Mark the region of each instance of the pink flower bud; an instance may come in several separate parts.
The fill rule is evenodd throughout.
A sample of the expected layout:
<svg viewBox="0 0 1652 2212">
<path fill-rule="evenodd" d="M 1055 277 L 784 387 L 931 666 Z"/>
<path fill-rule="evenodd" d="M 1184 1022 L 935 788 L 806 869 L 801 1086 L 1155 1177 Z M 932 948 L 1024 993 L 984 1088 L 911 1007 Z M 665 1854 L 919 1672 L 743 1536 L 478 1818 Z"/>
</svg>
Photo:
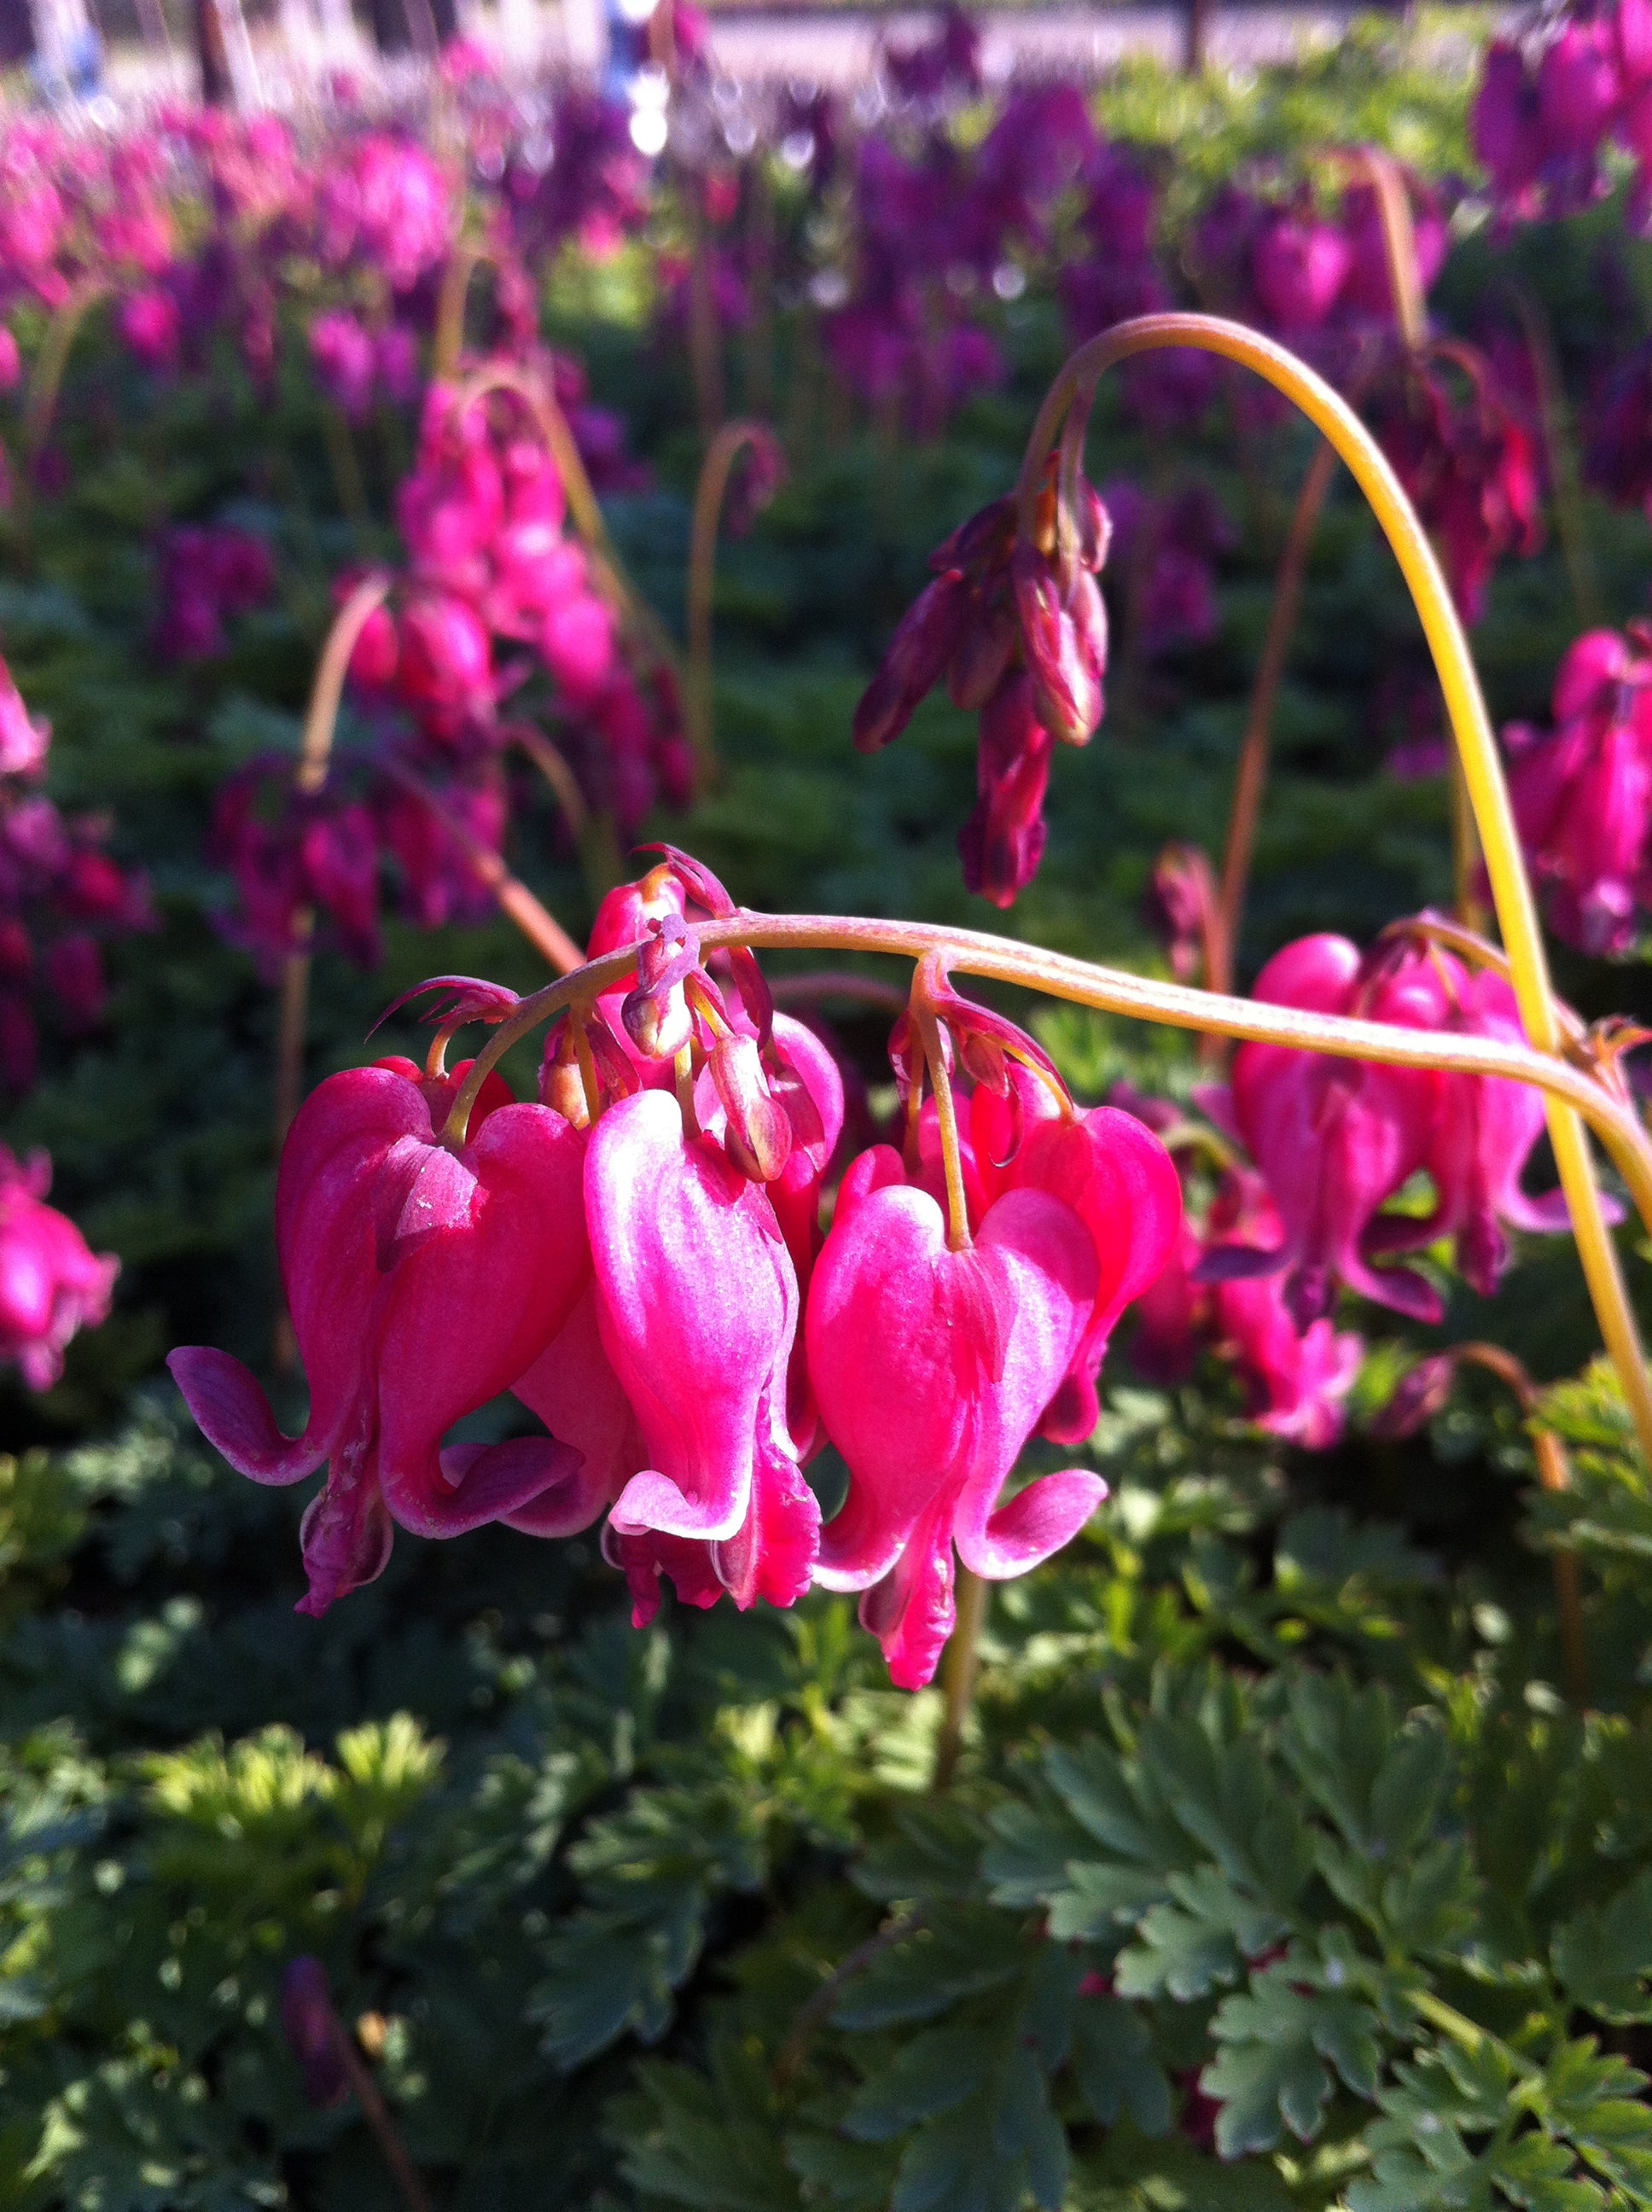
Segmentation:
<svg viewBox="0 0 1652 2212">
<path fill-rule="evenodd" d="M 965 886 L 1006 909 L 1036 874 L 1048 835 L 1043 811 L 1054 740 L 1036 710 L 1032 684 L 1025 672 L 1017 668 L 1008 674 L 981 714 L 977 763 L 977 802 L 958 838 Z"/>
<path fill-rule="evenodd" d="M 1030 544 L 1018 543 L 1010 562 L 1015 605 L 1027 672 L 1031 678 L 1036 710 L 1046 728 L 1060 742 L 1078 745 L 1087 743 L 1101 720 L 1103 705 L 1102 680 L 1106 659 L 1107 628 L 1104 605 L 1093 574 L 1080 568 L 1064 592 L 1054 563 Z"/>
<path fill-rule="evenodd" d="M 314 1957 L 299 1956 L 289 1960 L 282 1976 L 280 2015 L 282 2034 L 301 2069 L 305 2099 L 314 2106 L 327 2107 L 341 2102 L 348 2094 L 349 2081 L 340 2044 L 344 2032 L 334 2009 L 325 1970 Z"/>
<path fill-rule="evenodd" d="M 793 1131 L 785 1109 L 771 1093 L 755 1038 L 732 1032 L 717 1040 L 708 1057 L 708 1072 L 727 1120 L 724 1142 L 729 1158 L 752 1181 L 772 1183 L 783 1171 L 792 1152 Z"/>
<path fill-rule="evenodd" d="M 969 607 L 961 570 L 950 568 L 927 586 L 902 617 L 875 675 L 857 707 L 853 720 L 853 743 L 863 753 L 878 750 L 898 736 L 925 696 L 939 681 L 963 637 Z"/>
</svg>

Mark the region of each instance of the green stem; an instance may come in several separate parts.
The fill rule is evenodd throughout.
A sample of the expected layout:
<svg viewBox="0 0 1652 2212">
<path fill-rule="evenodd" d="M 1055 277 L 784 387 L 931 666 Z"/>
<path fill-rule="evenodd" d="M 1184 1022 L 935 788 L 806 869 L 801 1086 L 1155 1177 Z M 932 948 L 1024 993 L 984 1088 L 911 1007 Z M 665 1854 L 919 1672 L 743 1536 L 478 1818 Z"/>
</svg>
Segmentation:
<svg viewBox="0 0 1652 2212">
<path fill-rule="evenodd" d="M 946 1647 L 943 1678 L 944 1713 L 938 1740 L 932 1785 L 937 1792 L 947 1789 L 957 1770 L 978 1670 L 978 1646 L 990 1599 L 990 1583 L 961 1564 L 957 1568 L 955 1628 Z"/>
</svg>

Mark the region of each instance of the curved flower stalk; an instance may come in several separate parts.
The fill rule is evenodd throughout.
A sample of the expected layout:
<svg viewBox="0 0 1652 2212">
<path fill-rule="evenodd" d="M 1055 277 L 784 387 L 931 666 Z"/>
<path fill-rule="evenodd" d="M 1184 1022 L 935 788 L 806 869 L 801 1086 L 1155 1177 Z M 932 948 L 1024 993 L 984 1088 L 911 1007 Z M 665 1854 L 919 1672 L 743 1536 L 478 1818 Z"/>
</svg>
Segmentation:
<svg viewBox="0 0 1652 2212">
<path fill-rule="evenodd" d="M 747 514 L 768 504 L 783 477 L 786 462 L 777 437 L 765 423 L 742 420 L 724 424 L 711 441 L 697 481 L 692 512 L 686 598 L 688 656 L 683 694 L 689 739 L 695 753 L 696 776 L 702 788 L 717 770 L 712 702 L 714 589 L 718 528 L 734 469 L 743 453 L 748 453 L 746 495 L 743 505 Z"/>
<path fill-rule="evenodd" d="M 1252 368 L 1298 405 L 1338 451 L 1375 509 L 1412 592 L 1439 675 L 1473 814 L 1485 856 L 1497 922 L 1510 958 L 1513 983 L 1526 1035 L 1540 1053 L 1555 1054 L 1562 1041 L 1536 910 L 1491 727 L 1465 636 L 1435 553 L 1388 459 L 1346 403 L 1313 371 L 1271 339 L 1210 317 L 1167 315 L 1140 318 L 1090 343 L 1071 359 L 1044 403 L 1029 444 L 1018 497 L 1022 534 L 1029 534 L 1048 456 L 1060 434 L 1070 447 L 1081 438 L 1087 397 L 1107 367 L 1164 345 L 1187 344 Z M 1652 1448 L 1652 1383 L 1602 1211 L 1582 1125 L 1568 1108 L 1552 1102 L 1547 1112 L 1551 1137 L 1592 1300 L 1643 1445 Z"/>
</svg>

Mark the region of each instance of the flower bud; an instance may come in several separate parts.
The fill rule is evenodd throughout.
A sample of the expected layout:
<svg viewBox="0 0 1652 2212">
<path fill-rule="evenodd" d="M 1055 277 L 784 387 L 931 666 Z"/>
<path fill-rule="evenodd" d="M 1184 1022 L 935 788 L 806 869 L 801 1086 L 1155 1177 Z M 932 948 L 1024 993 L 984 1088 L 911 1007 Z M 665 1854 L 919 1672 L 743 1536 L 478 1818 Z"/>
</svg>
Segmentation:
<svg viewBox="0 0 1652 2212">
<path fill-rule="evenodd" d="M 712 1079 L 728 1120 L 724 1146 L 729 1157 L 750 1181 L 771 1182 L 783 1172 L 793 1147 L 793 1127 L 785 1108 L 770 1092 L 755 1038 L 732 1032 L 718 1039 L 708 1057 Z"/>
<path fill-rule="evenodd" d="M 948 692 L 954 704 L 965 712 L 980 712 L 998 689 L 1014 657 L 1018 636 L 1013 606 L 1000 595 L 989 601 L 979 588 L 971 592 L 969 623 L 947 671 Z"/>
<path fill-rule="evenodd" d="M 1370 1421 L 1370 1434 L 1382 1439 L 1400 1440 L 1415 1436 L 1442 1411 L 1450 1396 L 1455 1373 L 1455 1361 L 1450 1354 L 1438 1354 L 1420 1359 L 1405 1373 L 1387 1401 Z"/>
<path fill-rule="evenodd" d="M 1209 861 L 1201 848 L 1188 843 L 1173 842 L 1162 850 L 1151 870 L 1144 904 L 1146 921 L 1165 944 L 1173 974 L 1183 982 L 1193 977 L 1202 958 L 1206 930 L 1217 905 L 1218 891 Z"/>
<path fill-rule="evenodd" d="M 920 701 L 940 678 L 962 638 L 970 605 L 961 570 L 949 568 L 924 589 L 903 617 L 872 681 L 855 710 L 853 738 L 859 751 L 878 750 L 900 735 Z"/>
<path fill-rule="evenodd" d="M 1100 722 L 1103 706 L 1102 679 L 1106 654 L 1105 608 L 1093 575 L 1081 568 L 1064 594 L 1054 564 L 1033 544 L 1017 544 L 1010 564 L 1023 656 L 1033 684 L 1036 712 L 1045 728 L 1060 741 L 1076 745 L 1086 744 Z"/>
<path fill-rule="evenodd" d="M 641 1054 L 650 1059 L 672 1059 L 691 1042 L 693 1020 L 683 987 L 698 962 L 682 921 L 669 915 L 654 920 L 638 954 L 638 986 L 624 998 L 620 1015 L 627 1033 Z"/>
</svg>

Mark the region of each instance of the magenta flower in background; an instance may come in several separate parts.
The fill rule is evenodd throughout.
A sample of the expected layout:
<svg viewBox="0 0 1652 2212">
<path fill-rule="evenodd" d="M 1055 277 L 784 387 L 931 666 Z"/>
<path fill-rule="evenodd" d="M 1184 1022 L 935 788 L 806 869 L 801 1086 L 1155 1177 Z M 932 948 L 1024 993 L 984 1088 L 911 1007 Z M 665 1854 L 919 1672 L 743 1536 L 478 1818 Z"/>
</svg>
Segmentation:
<svg viewBox="0 0 1652 2212">
<path fill-rule="evenodd" d="M 1533 438 L 1494 385 L 1487 357 L 1464 346 L 1437 349 L 1435 362 L 1409 362 L 1372 398 L 1372 426 L 1426 528 L 1436 541 L 1460 611 L 1471 624 L 1481 617 L 1492 569 L 1509 553 L 1529 556 L 1543 540 L 1538 459 Z M 1461 399 L 1440 363 L 1447 360 L 1461 372 L 1467 389 Z"/>
<path fill-rule="evenodd" d="M 154 561 L 159 605 L 154 631 L 155 647 L 162 659 L 185 662 L 216 657 L 228 648 L 224 623 L 268 604 L 275 591 L 276 574 L 272 556 L 264 540 L 249 532 L 228 526 L 177 526 L 161 533 Z"/>
<path fill-rule="evenodd" d="M 52 1166 L 46 1153 L 38 1150 L 22 1162 L 0 1146 L 0 1361 L 15 1364 L 27 1387 L 39 1392 L 51 1388 L 63 1373 L 64 1348 L 81 1328 L 97 1328 L 107 1316 L 119 1262 L 112 1256 L 94 1255 L 74 1223 L 44 1202 L 51 1187 Z"/>
<path fill-rule="evenodd" d="M 1647 845 L 1652 821 L 1652 633 L 1635 623 L 1625 635 L 1603 629 L 1585 634 L 1570 647 L 1558 672 L 1552 702 L 1555 727 L 1546 737 L 1521 724 L 1503 730 L 1510 790 L 1518 829 L 1551 925 L 1564 940 L 1589 953 L 1613 955 L 1628 951 L 1639 933 L 1641 915 L 1652 897 L 1652 865 Z"/>
<path fill-rule="evenodd" d="M 319 385 L 350 422 L 358 422 L 367 416 L 373 398 L 376 374 L 374 340 L 356 318 L 343 309 L 332 309 L 316 316 L 308 328 L 308 349 Z"/>
<path fill-rule="evenodd" d="M 155 371 L 170 373 L 178 367 L 182 336 L 182 315 L 176 298 L 171 291 L 160 286 L 150 286 L 128 295 L 119 304 L 116 322 L 122 340 L 140 363 Z"/>
<path fill-rule="evenodd" d="M 1444 1309 L 1435 1288 L 1415 1272 L 1374 1262 L 1451 1236 L 1460 1271 L 1482 1296 L 1493 1291 L 1510 1258 L 1505 1228 L 1549 1231 L 1566 1225 L 1559 1198 L 1529 1199 L 1520 1180 L 1544 1127 L 1540 1103 L 1505 1081 L 1328 1058 L 1291 1048 L 1247 1042 L 1235 1055 L 1230 1089 L 1209 1094 L 1209 1108 L 1246 1146 L 1260 1174 L 1282 1231 L 1276 1243 L 1260 1243 L 1254 1232 L 1212 1245 L 1200 1270 L 1212 1282 L 1243 1280 L 1282 1271 L 1285 1304 L 1300 1331 L 1329 1311 L 1338 1283 L 1421 1322 L 1438 1321 Z M 1299 939 L 1266 963 L 1254 988 L 1257 1000 L 1424 1030 L 1508 1037 L 1521 1035 L 1509 987 L 1491 974 L 1471 975 L 1451 953 L 1394 933 L 1363 957 L 1348 939 L 1327 934 Z M 1404 1184 L 1420 1170 L 1429 1173 L 1436 1202 L 1425 1214 L 1386 1211 Z"/>
</svg>

